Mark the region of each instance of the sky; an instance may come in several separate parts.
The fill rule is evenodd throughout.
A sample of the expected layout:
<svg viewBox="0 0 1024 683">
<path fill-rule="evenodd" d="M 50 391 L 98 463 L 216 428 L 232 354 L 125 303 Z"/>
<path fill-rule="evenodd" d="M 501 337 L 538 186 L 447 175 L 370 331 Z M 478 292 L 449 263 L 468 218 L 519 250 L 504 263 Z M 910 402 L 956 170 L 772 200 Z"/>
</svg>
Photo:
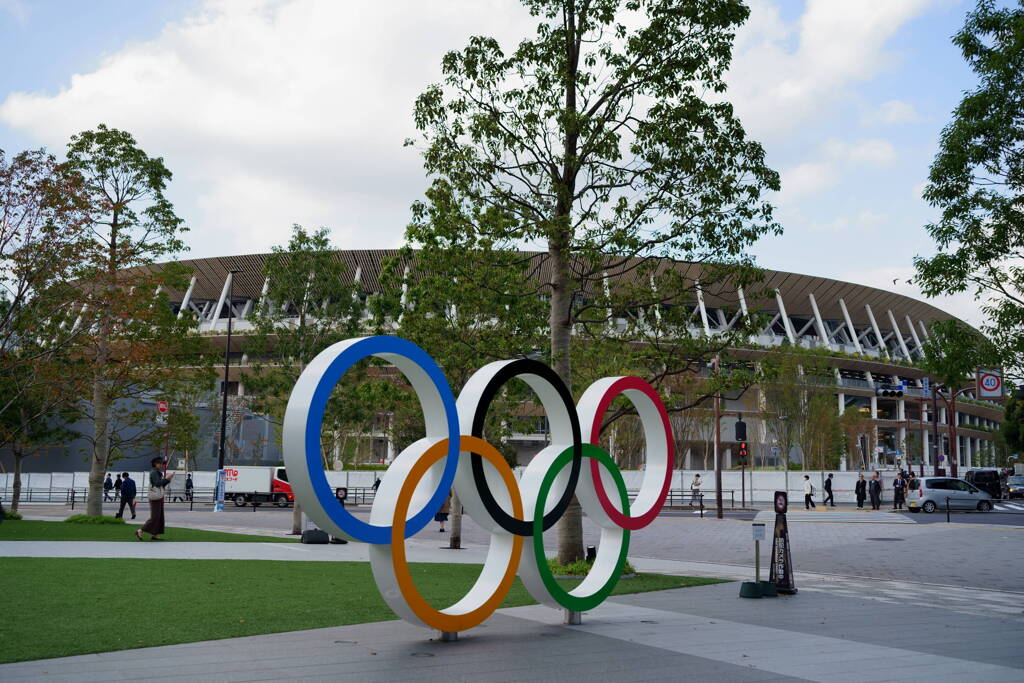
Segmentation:
<svg viewBox="0 0 1024 683">
<path fill-rule="evenodd" d="M 494 35 L 507 49 L 532 31 L 534 23 L 516 0 L 391 0 L 384 2 L 317 0 L 0 0 L 0 133 L 0 148 L 10 152 L 43 146 L 60 155 L 71 135 L 102 123 L 131 132 L 149 155 L 162 157 L 174 176 L 168 195 L 188 227 L 189 258 L 262 252 L 287 241 L 292 224 L 330 227 L 338 249 L 389 248 L 401 245 L 412 204 L 428 185 L 417 152 L 401 143 L 415 134 L 411 111 L 415 97 L 440 77 L 440 58 L 473 35 Z M 750 0 L 751 19 L 738 31 L 727 93 L 750 137 L 764 144 L 768 165 L 782 173 L 782 191 L 773 197 L 784 234 L 759 241 L 750 250 L 762 267 L 846 280 L 919 297 L 910 283 L 913 256 L 933 253 L 925 227 L 938 213 L 920 198 L 941 131 L 964 92 L 976 82 L 951 40 L 974 1 L 962 0 Z M 931 301 L 972 324 L 982 322 L 978 306 L 968 295 Z"/>
</svg>

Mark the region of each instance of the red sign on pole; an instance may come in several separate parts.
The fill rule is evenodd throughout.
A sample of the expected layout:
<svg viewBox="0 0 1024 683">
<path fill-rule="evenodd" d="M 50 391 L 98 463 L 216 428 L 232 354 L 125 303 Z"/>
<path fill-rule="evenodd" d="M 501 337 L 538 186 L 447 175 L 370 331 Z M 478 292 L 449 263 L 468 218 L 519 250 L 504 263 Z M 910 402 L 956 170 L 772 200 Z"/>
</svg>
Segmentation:
<svg viewBox="0 0 1024 683">
<path fill-rule="evenodd" d="M 169 411 L 169 407 L 167 401 L 162 400 L 157 402 L 156 406 L 157 408 L 157 412 L 162 415 L 166 415 Z"/>
</svg>

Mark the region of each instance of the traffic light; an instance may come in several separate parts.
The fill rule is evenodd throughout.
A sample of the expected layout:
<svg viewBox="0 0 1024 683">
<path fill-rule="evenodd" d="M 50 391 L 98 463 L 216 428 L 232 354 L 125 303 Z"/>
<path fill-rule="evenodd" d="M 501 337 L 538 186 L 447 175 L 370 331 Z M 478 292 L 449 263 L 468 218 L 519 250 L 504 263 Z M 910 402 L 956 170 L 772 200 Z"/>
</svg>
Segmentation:
<svg viewBox="0 0 1024 683">
<path fill-rule="evenodd" d="M 748 443 L 744 441 L 739 443 L 739 454 L 738 452 L 740 458 L 746 458 L 748 454 Z"/>
<path fill-rule="evenodd" d="M 882 387 L 877 387 L 875 391 L 877 396 L 886 397 L 902 397 L 904 393 L 902 387 L 896 386 L 884 386 Z"/>
<path fill-rule="evenodd" d="M 746 423 L 738 416 L 735 425 L 735 436 L 734 441 L 739 442 L 745 442 L 747 439 Z"/>
</svg>

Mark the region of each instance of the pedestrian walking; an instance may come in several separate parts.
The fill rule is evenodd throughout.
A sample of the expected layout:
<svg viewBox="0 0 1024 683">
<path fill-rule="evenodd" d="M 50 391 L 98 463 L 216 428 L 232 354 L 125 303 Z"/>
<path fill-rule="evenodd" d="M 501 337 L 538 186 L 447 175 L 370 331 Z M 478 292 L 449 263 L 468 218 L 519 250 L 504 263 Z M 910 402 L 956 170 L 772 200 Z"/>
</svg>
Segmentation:
<svg viewBox="0 0 1024 683">
<path fill-rule="evenodd" d="M 700 474 L 696 473 L 693 478 L 690 485 L 691 495 L 690 506 L 693 507 L 700 499 L 701 494 L 700 490 L 702 483 Z"/>
<path fill-rule="evenodd" d="M 855 485 L 855 493 L 858 509 L 863 509 L 866 496 L 867 483 L 862 473 L 858 475 L 858 479 Z"/>
<path fill-rule="evenodd" d="M 116 503 L 120 497 L 122 484 L 121 473 L 116 478 L 114 482 L 113 493 L 114 502 Z"/>
<path fill-rule="evenodd" d="M 437 513 L 436 513 L 434 518 L 440 525 L 439 532 L 445 532 L 445 524 L 448 520 L 451 507 L 452 494 L 449 492 L 448 496 Z"/>
<path fill-rule="evenodd" d="M 123 472 L 120 476 L 121 485 L 120 487 L 121 501 L 119 510 L 115 517 L 122 518 L 126 506 L 130 509 L 132 519 L 136 519 L 136 505 L 135 500 L 137 493 L 137 488 L 135 482 L 130 477 L 129 472 Z"/>
<path fill-rule="evenodd" d="M 381 483 L 381 482 L 380 477 L 376 478 L 372 486 L 372 487 L 374 494 L 376 494 L 378 490 Z"/>
<path fill-rule="evenodd" d="M 882 486 L 879 473 L 876 470 L 873 474 L 871 479 L 868 484 L 868 490 L 871 501 L 871 506 L 874 511 L 880 509 Z"/>
<path fill-rule="evenodd" d="M 159 535 L 165 532 L 164 505 L 167 487 L 173 478 L 174 472 L 167 473 L 159 466 L 163 464 L 163 457 L 156 456 L 151 459 L 152 470 L 149 475 L 150 488 L 147 496 L 150 507 L 150 517 L 135 533 L 136 537 L 141 541 L 143 532 L 150 533 L 152 540 L 159 540 Z"/>
<path fill-rule="evenodd" d="M 186 479 L 185 485 L 185 489 L 186 501 L 191 502 L 193 499 L 193 495 L 194 483 L 192 477 L 192 473 L 188 473 Z"/>
<path fill-rule="evenodd" d="M 114 487 L 113 481 L 112 481 L 110 473 L 107 473 L 105 479 L 103 483 L 103 501 L 108 502 L 112 500 L 111 493 Z"/>
<path fill-rule="evenodd" d="M 833 474 L 829 473 L 824 483 L 824 487 L 825 495 L 823 501 L 823 505 L 828 506 L 835 507 L 832 484 L 833 480 Z"/>
<path fill-rule="evenodd" d="M 900 472 L 898 476 L 895 479 L 893 484 L 894 490 L 893 509 L 903 509 L 905 499 L 906 483 L 903 472 Z"/>
<path fill-rule="evenodd" d="M 339 487 L 335 489 L 335 496 L 340 505 L 344 508 L 348 495 L 348 491 L 347 487 Z M 346 544 L 349 542 L 345 539 L 334 536 L 331 536 L 329 542 L 333 544 Z"/>
<path fill-rule="evenodd" d="M 814 488 L 810 481 L 809 475 L 804 475 L 804 481 L 803 485 L 805 505 L 805 509 L 814 509 L 815 505 L 813 500 Z"/>
</svg>

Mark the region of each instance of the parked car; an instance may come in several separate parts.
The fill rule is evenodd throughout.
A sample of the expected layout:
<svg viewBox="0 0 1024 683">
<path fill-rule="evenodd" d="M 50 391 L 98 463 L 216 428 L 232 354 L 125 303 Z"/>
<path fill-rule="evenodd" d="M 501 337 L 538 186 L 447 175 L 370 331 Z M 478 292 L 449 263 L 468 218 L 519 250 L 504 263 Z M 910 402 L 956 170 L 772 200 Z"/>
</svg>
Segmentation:
<svg viewBox="0 0 1024 683">
<path fill-rule="evenodd" d="M 1005 478 L 1001 469 L 993 468 L 978 468 L 968 470 L 964 477 L 967 482 L 975 486 L 988 493 L 995 499 L 1000 499 L 1003 495 L 1003 482 Z"/>
<path fill-rule="evenodd" d="M 923 510 L 927 513 L 932 513 L 937 509 L 945 509 L 948 500 L 949 509 L 964 510 L 976 510 L 984 512 L 993 510 L 992 496 L 966 481 L 949 477 L 927 477 L 919 479 L 919 488 L 908 490 L 907 501 L 908 509 L 912 512 Z"/>
<path fill-rule="evenodd" d="M 1011 499 L 1016 498 L 1024 498 L 1024 475 L 1010 475 L 1007 480 L 1007 497 Z"/>
</svg>

